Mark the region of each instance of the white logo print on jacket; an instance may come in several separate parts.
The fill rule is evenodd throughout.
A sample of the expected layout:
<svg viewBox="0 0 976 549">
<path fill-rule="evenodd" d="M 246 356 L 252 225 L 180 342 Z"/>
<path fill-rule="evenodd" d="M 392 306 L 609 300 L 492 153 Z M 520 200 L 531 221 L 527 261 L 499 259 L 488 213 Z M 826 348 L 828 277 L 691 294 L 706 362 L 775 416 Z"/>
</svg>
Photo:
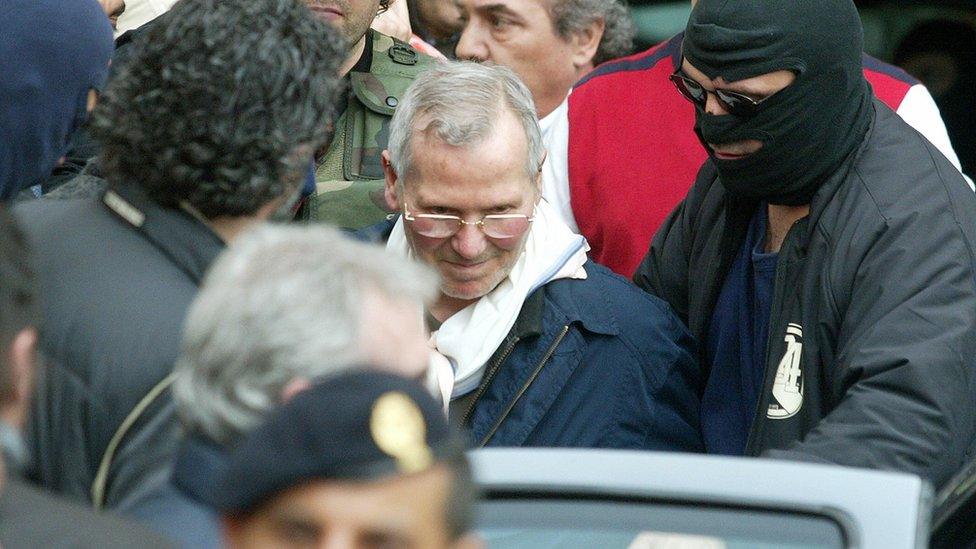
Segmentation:
<svg viewBox="0 0 976 549">
<path fill-rule="evenodd" d="M 803 378 L 801 368 L 802 342 L 802 326 L 792 323 L 788 325 L 785 337 L 787 348 L 777 368 L 772 390 L 772 400 L 768 406 L 767 417 L 771 419 L 787 419 L 797 414 L 803 405 Z"/>
</svg>

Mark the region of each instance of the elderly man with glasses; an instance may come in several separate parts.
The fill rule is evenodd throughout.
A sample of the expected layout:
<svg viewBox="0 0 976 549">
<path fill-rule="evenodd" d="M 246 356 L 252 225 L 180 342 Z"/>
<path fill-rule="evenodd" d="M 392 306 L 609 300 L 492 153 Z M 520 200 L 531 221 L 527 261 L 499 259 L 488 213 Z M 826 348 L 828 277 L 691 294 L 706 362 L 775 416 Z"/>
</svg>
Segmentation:
<svg viewBox="0 0 976 549">
<path fill-rule="evenodd" d="M 478 445 L 608 447 L 692 451 L 701 450 L 698 405 L 701 377 L 689 334 L 665 302 L 642 293 L 630 283 L 588 260 L 586 240 L 571 231 L 541 197 L 540 168 L 545 156 L 531 93 L 509 69 L 462 62 L 441 65 L 417 79 L 405 96 L 391 122 L 390 149 L 383 153 L 388 207 L 402 212 L 387 240 L 388 248 L 433 266 L 441 276 L 440 294 L 426 312 L 437 360 L 429 378 L 454 421 L 469 429 Z"/>
<path fill-rule="evenodd" d="M 793 0 L 700 0 L 692 13 L 684 38 L 680 70 L 671 76 L 679 91 L 695 106 L 695 132 L 709 156 L 690 192 L 658 233 L 634 280 L 652 294 L 667 300 L 685 320 L 701 346 L 700 359 L 710 374 L 702 398 L 702 431 L 708 452 L 808 460 L 916 473 L 939 487 L 963 464 L 976 433 L 976 258 L 976 197 L 958 170 L 928 141 L 873 94 L 862 69 L 863 31 L 852 0 L 797 2 Z"/>
</svg>

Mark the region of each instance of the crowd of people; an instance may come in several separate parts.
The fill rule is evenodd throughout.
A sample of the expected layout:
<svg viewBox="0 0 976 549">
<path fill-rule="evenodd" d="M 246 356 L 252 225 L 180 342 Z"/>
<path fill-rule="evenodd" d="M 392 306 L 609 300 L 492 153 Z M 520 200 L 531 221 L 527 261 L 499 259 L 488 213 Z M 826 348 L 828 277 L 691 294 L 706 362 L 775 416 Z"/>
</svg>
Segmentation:
<svg viewBox="0 0 976 549">
<path fill-rule="evenodd" d="M 633 25 L 621 0 L 183 0 L 139 28 L 112 36 L 120 0 L 7 0 L 0 24 L 0 545 L 18 546 L 345 547 L 481 547 L 472 520 L 477 493 L 464 452 L 482 446 L 610 448 L 754 456 L 908 472 L 940 488 L 976 454 L 976 197 L 928 88 L 904 71 L 863 54 L 862 24 L 852 0 L 695 0 L 685 32 L 633 55 Z"/>
</svg>

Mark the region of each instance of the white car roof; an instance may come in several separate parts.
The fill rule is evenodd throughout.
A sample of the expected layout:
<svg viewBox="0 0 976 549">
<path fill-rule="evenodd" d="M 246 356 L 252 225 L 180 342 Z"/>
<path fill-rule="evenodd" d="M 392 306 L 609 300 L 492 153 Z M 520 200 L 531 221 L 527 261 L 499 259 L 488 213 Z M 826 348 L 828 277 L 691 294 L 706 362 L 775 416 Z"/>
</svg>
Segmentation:
<svg viewBox="0 0 976 549">
<path fill-rule="evenodd" d="M 639 498 L 643 497 L 681 502 L 708 503 L 826 514 L 840 521 L 853 547 L 915 548 L 927 546 L 932 494 L 928 484 L 915 475 L 779 460 L 672 453 L 590 449 L 511 449 L 479 449 L 470 453 L 476 480 L 486 492 L 523 492 Z"/>
</svg>

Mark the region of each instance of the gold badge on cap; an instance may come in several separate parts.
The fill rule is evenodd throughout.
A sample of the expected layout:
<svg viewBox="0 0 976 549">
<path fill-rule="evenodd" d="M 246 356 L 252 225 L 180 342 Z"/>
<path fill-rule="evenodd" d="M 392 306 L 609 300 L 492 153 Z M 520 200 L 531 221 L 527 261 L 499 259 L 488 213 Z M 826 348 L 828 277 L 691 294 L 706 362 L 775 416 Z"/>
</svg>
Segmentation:
<svg viewBox="0 0 976 549">
<path fill-rule="evenodd" d="M 426 424 L 420 408 L 409 396 L 401 392 L 388 392 L 377 399 L 373 406 L 370 422 L 371 434 L 377 446 L 386 454 L 396 459 L 399 470 L 403 473 L 413 473 L 428 468 L 433 460 L 432 453 L 426 442 Z"/>
</svg>

